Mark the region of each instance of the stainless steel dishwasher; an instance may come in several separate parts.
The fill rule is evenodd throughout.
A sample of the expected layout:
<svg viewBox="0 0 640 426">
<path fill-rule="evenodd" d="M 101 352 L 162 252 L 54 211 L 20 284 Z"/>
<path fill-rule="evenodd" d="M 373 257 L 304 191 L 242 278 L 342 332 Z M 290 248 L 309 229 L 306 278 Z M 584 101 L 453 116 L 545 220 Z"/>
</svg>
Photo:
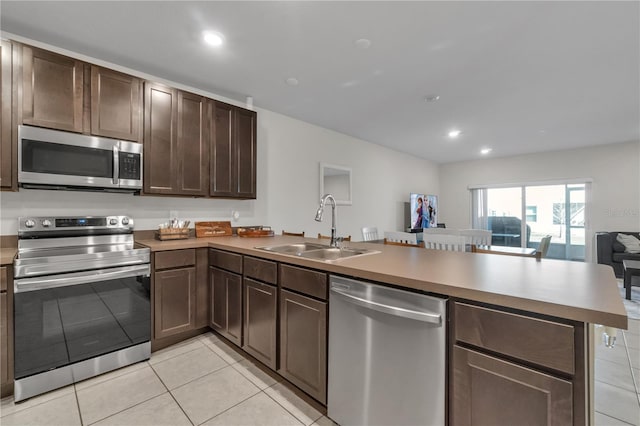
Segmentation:
<svg viewBox="0 0 640 426">
<path fill-rule="evenodd" d="M 328 416 L 341 425 L 444 425 L 446 392 L 445 386 L 446 322 L 446 299 L 439 298 L 331 275 L 330 288 L 328 390 Z"/>
</svg>

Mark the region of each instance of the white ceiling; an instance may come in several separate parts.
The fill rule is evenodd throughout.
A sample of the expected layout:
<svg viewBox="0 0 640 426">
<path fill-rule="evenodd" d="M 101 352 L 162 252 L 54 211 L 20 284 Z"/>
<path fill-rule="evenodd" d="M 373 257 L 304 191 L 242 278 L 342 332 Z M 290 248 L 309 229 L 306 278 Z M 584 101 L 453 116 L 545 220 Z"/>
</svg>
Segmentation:
<svg viewBox="0 0 640 426">
<path fill-rule="evenodd" d="M 1 1 L 1 30 L 243 101 L 252 95 L 255 105 L 436 162 L 446 162 L 479 158 L 481 147 L 492 147 L 491 156 L 502 156 L 636 140 L 640 140 L 640 2 L 594 2 L 305 2 L 111 2 Z M 216 50 L 202 44 L 202 30 L 219 30 L 227 38 L 223 48 Z M 354 42 L 364 37 L 373 43 L 369 49 L 358 49 Z M 452 127 L 464 132 L 456 141 L 446 137 Z M 440 95 L 436 103 L 424 102 L 425 95 Z M 295 88 L 284 82 L 290 76 L 300 80 Z"/>
</svg>

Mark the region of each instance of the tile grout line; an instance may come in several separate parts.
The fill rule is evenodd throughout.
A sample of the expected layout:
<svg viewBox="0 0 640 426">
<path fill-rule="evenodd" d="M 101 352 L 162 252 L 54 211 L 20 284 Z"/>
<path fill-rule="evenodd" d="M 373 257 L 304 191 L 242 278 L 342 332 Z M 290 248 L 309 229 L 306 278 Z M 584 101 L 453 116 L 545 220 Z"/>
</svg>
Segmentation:
<svg viewBox="0 0 640 426">
<path fill-rule="evenodd" d="M 83 426 L 87 426 L 94 424 L 121 413 L 135 407 L 147 402 L 164 394 L 164 392 L 157 395 L 155 395 L 145 400 L 139 402 L 131 406 L 111 414 L 86 425 L 83 422 Z M 114 379 L 126 376 L 133 373 L 138 372 L 138 369 L 129 373 L 119 376 L 113 378 L 96 384 L 97 385 L 100 384 L 105 383 Z M 165 388 L 167 393 L 169 392 L 165 384 L 159 379 L 161 383 Z M 148 365 L 154 373 L 157 376 L 151 365 Z M 95 385 L 92 385 L 84 389 L 89 389 Z"/>
<path fill-rule="evenodd" d="M 640 396 L 638 386 L 637 386 L 633 370 L 633 366 L 631 360 L 629 348 L 628 349 L 626 335 L 623 331 L 622 335 L 625 342 L 625 350 L 627 355 L 627 359 L 629 363 L 629 368 L 631 373 L 632 381 L 636 390 L 636 396 L 638 400 L 638 404 L 640 407 Z"/>
<path fill-rule="evenodd" d="M 164 391 L 163 393 L 156 395 L 153 396 L 145 400 L 139 402 L 131 406 L 111 414 L 105 417 L 99 419 L 93 422 L 86 425 L 83 424 L 83 426 L 88 426 L 93 425 L 104 420 L 114 416 L 130 409 L 138 406 L 147 402 L 164 394 Z"/>
<path fill-rule="evenodd" d="M 8 414 L 4 414 L 0 413 L 0 419 L 5 417 L 10 416 L 22 411 L 29 410 L 33 408 L 41 405 L 62 398 L 68 395 L 64 394 L 59 396 L 58 396 L 42 402 L 40 402 L 31 406 L 27 406 L 18 410 L 16 410 Z M 16 405 L 15 400 L 15 395 L 11 395 L 2 399 L 12 399 L 14 400 L 13 404 Z M 54 392 L 65 388 L 61 388 L 55 389 L 45 393 Z M 35 398 L 45 394 L 38 394 L 31 398 Z M 72 386 L 73 384 L 66 386 Z M 28 398 L 25 402 L 29 400 Z"/>
<path fill-rule="evenodd" d="M 249 396 L 226 409 L 210 418 L 207 419 L 200 423 L 198 424 L 201 425 L 219 416 L 237 406 L 254 397 L 262 392 L 259 388 L 258 390 L 259 391 L 254 394 Z"/>
<path fill-rule="evenodd" d="M 221 367 L 213 371 L 211 371 L 203 375 L 193 379 L 180 385 L 175 387 L 176 388 L 170 389 L 168 388 L 162 379 L 160 379 L 162 383 L 169 392 L 176 390 L 194 382 L 194 381 L 198 380 L 215 373 L 219 372 L 224 369 L 228 367 L 233 367 L 229 364 L 226 365 Z M 151 366 L 155 374 L 159 377 L 158 373 L 153 368 L 153 366 Z"/>
<path fill-rule="evenodd" d="M 620 421 L 620 422 L 626 424 L 624 425 L 634 426 L 634 425 L 629 423 L 625 421 L 612 416 L 609 414 L 603 412 L 597 411 L 595 411 L 595 412 L 610 418 Z"/>
<path fill-rule="evenodd" d="M 154 366 L 150 366 L 152 370 L 156 376 L 160 381 L 167 391 L 167 392 L 174 401 L 190 423 L 192 424 L 190 425 L 195 425 L 194 423 L 188 415 L 180 404 L 175 398 L 171 391 L 168 387 L 164 382 L 157 372 L 153 367 Z"/>
<path fill-rule="evenodd" d="M 81 426 L 84 426 L 84 422 L 82 417 L 82 413 L 80 407 L 77 391 L 75 382 L 73 385 L 74 394 L 78 410 L 79 417 Z"/>
<path fill-rule="evenodd" d="M 266 388 L 263 391 L 266 395 L 279 405 L 286 411 L 303 424 L 303 425 L 307 426 L 306 423 L 299 418 L 293 413 L 277 401 L 277 400 L 267 393 L 266 394 L 266 389 L 271 388 L 275 386 L 281 382 L 279 382 L 275 384 Z M 312 424 L 316 422 L 323 416 L 321 413 L 320 416 L 311 422 L 310 425 L 314 425 Z M 294 394 L 295 397 L 298 398 L 297 395 Z M 307 403 L 306 402 L 302 400 L 305 404 Z"/>
<path fill-rule="evenodd" d="M 156 364 L 164 362 L 172 359 L 179 356 L 201 349 L 202 348 L 196 348 L 180 353 L 169 357 L 160 361 L 154 363 Z M 151 357 L 146 361 L 150 364 L 148 365 L 151 365 L 150 360 L 151 362 Z M 204 346 L 207 347 L 205 346 L 207 345 L 202 342 L 198 342 L 200 343 Z M 188 345 L 184 345 L 182 346 L 186 346 Z"/>
</svg>

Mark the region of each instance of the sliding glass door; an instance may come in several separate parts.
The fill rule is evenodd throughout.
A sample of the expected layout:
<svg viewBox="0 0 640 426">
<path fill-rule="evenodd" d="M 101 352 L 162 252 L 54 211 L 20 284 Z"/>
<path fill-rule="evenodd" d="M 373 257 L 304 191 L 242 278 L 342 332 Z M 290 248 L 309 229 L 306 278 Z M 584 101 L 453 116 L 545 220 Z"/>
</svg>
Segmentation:
<svg viewBox="0 0 640 426">
<path fill-rule="evenodd" d="M 585 261 L 585 246 L 586 184 L 558 184 L 556 185 L 528 185 L 505 188 L 490 188 L 476 189 L 474 195 L 474 212 L 473 223 L 487 225 L 475 227 L 485 227 L 493 232 L 492 245 L 538 248 L 541 240 L 547 236 L 551 237 L 549 249 L 546 256 L 552 258 Z M 483 204 L 477 205 L 476 199 L 484 200 Z"/>
</svg>

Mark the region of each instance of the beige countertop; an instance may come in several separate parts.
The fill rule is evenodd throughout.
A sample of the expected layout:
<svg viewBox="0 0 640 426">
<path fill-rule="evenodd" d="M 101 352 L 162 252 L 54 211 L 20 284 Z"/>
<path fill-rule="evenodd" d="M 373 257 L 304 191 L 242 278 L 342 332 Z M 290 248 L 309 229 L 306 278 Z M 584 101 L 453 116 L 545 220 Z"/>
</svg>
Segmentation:
<svg viewBox="0 0 640 426">
<path fill-rule="evenodd" d="M 589 263 L 544 259 L 537 261 L 533 258 L 484 254 L 452 252 L 367 243 L 346 243 L 350 246 L 377 250 L 381 253 L 339 260 L 331 263 L 263 251 L 255 247 L 285 244 L 300 241 L 319 242 L 317 239 L 279 236 L 268 238 L 243 238 L 234 237 L 194 238 L 186 240 L 162 241 L 145 239 L 135 241 L 156 251 L 206 247 L 216 248 L 325 271 L 432 293 L 498 305 L 583 322 L 601 324 L 623 329 L 627 329 L 627 316 L 612 269 L 608 266 Z"/>
</svg>

